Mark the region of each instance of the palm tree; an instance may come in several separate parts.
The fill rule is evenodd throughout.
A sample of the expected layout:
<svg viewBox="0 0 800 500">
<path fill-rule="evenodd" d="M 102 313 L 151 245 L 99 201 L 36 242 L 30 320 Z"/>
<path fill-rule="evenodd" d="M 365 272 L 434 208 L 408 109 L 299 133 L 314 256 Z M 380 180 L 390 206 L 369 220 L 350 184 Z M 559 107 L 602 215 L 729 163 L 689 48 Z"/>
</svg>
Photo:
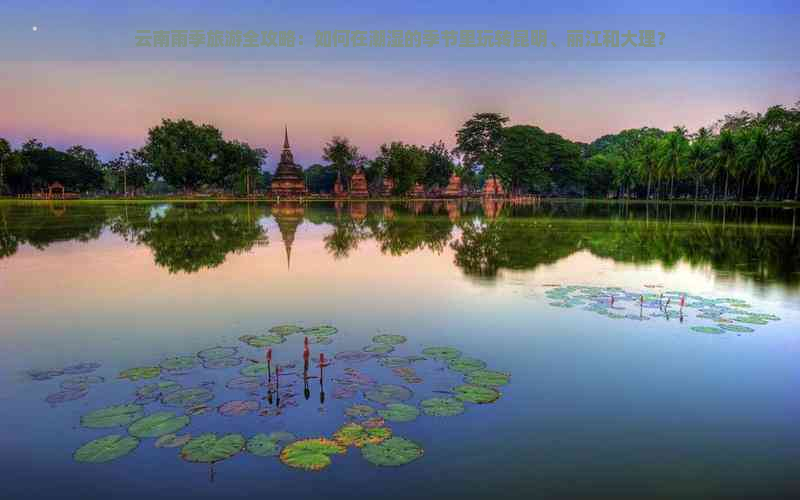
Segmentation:
<svg viewBox="0 0 800 500">
<path fill-rule="evenodd" d="M 769 161 L 769 139 L 765 130 L 761 127 L 757 127 L 753 130 L 750 143 L 749 160 L 756 178 L 757 186 L 756 201 L 760 201 L 760 192 L 762 180 L 767 173 Z"/>
<path fill-rule="evenodd" d="M 725 175 L 724 192 L 724 199 L 727 199 L 728 195 L 729 176 L 736 171 L 737 155 L 737 147 L 732 132 L 729 130 L 723 130 L 720 135 L 719 142 L 719 166 L 721 171 L 724 171 Z"/>
<path fill-rule="evenodd" d="M 697 202 L 699 197 L 699 185 L 706 172 L 709 154 L 709 150 L 708 139 L 711 133 L 704 127 L 698 130 L 698 135 L 690 146 L 687 158 L 691 166 L 691 172 L 695 180 L 695 202 Z"/>
<path fill-rule="evenodd" d="M 665 150 L 662 159 L 662 169 L 669 175 L 670 181 L 670 199 L 674 198 L 674 180 L 680 173 L 680 167 L 686 155 L 686 147 L 687 143 L 686 136 L 686 128 L 682 126 L 676 126 L 673 131 L 666 135 L 664 146 Z"/>
<path fill-rule="evenodd" d="M 640 145 L 637 156 L 637 164 L 641 177 L 647 176 L 647 199 L 650 199 L 653 174 L 657 172 L 658 168 L 658 154 L 659 142 L 655 137 L 649 136 Z"/>
</svg>

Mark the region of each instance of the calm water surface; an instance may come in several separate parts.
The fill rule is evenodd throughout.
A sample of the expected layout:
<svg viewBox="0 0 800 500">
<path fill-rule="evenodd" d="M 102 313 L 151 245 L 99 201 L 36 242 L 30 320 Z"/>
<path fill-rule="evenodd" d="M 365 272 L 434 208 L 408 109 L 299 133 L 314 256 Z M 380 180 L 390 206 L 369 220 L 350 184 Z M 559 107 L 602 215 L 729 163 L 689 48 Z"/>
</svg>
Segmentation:
<svg viewBox="0 0 800 500">
<path fill-rule="evenodd" d="M 487 494 L 513 498 L 794 498 L 800 493 L 800 404 L 797 399 L 800 310 L 800 241 L 795 210 L 585 203 L 521 205 L 440 202 L 405 204 L 34 204 L 0 203 L 0 365 L 2 498 L 289 498 L 486 498 Z M 495 403 L 466 405 L 465 413 L 450 417 L 421 416 L 412 422 L 388 423 L 394 432 L 423 446 L 424 456 L 400 468 L 375 467 L 353 447 L 320 473 L 287 468 L 276 458 L 240 453 L 211 467 L 181 460 L 179 448 L 157 448 L 145 438 L 132 453 L 105 464 L 77 463 L 72 454 L 86 442 L 111 434 L 126 435 L 126 427 L 92 429 L 81 427 L 81 416 L 110 405 L 134 402 L 137 388 L 160 379 L 132 381 L 116 378 L 119 372 L 218 346 L 236 346 L 244 360 L 240 366 L 160 375 L 188 387 L 203 384 L 213 392 L 209 413 L 195 416 L 181 433 L 238 433 L 248 438 L 259 432 L 287 431 L 301 437 L 331 436 L 347 419 L 343 410 L 355 403 L 377 404 L 339 388 L 346 363 L 336 360 L 320 378 L 311 378 L 306 399 L 300 372 L 303 333 L 272 347 L 275 363 L 300 363 L 286 375 L 288 405 L 278 415 L 262 387 L 252 394 L 226 389 L 225 384 L 265 352 L 238 340 L 281 324 L 336 326 L 332 344 L 311 344 L 312 357 L 365 348 L 379 332 L 407 336 L 391 356 L 414 355 L 431 346 L 451 346 L 512 377 Z M 434 396 L 449 397 L 464 377 L 432 359 L 411 364 L 420 380 L 405 381 L 374 358 L 351 366 L 380 383 L 403 385 L 413 390 L 412 405 Z M 81 362 L 102 363 L 92 374 L 105 377 L 74 400 L 51 404 L 46 401 L 70 375 L 33 381 L 30 371 L 62 368 Z M 258 400 L 261 410 L 244 416 L 221 416 L 215 407 L 235 399 Z M 148 414 L 166 409 L 157 401 L 144 405 Z M 717 334 L 692 330 L 705 325 Z"/>
</svg>

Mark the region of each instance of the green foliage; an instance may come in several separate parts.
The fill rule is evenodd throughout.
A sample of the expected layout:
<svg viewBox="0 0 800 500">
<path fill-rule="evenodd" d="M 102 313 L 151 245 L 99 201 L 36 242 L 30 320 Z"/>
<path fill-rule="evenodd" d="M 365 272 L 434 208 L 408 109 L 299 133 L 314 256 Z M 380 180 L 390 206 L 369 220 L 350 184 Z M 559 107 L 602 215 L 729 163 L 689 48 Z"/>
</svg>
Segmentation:
<svg viewBox="0 0 800 500">
<path fill-rule="evenodd" d="M 458 400 L 478 404 L 486 404 L 494 402 L 500 397 L 500 393 L 494 388 L 468 384 L 456 387 L 454 391 Z"/>
<path fill-rule="evenodd" d="M 510 376 L 505 373 L 490 370 L 480 369 L 482 370 L 473 371 L 467 374 L 466 378 L 466 382 L 473 385 L 490 386 L 488 387 L 506 385 L 510 380 Z"/>
<path fill-rule="evenodd" d="M 280 454 L 280 458 L 282 462 L 290 467 L 313 471 L 321 470 L 331 464 L 330 455 L 341 454 L 346 453 L 346 448 L 335 441 L 323 438 L 307 439 L 294 442 L 285 447 Z"/>
<path fill-rule="evenodd" d="M 121 371 L 117 378 L 124 379 L 128 379 L 133 381 L 141 379 L 148 379 L 156 377 L 160 375 L 161 371 L 160 367 L 139 367 Z"/>
<path fill-rule="evenodd" d="M 486 363 L 478 359 L 467 357 L 459 357 L 448 362 L 448 368 L 454 371 L 467 374 L 482 369 L 486 367 Z"/>
<path fill-rule="evenodd" d="M 375 386 L 376 387 L 365 392 L 366 399 L 381 404 L 387 404 L 401 402 L 411 399 L 413 392 L 407 388 L 402 386 L 387 384 Z"/>
<path fill-rule="evenodd" d="M 407 338 L 401 335 L 385 334 L 380 334 L 373 337 L 372 340 L 375 343 L 393 345 L 398 345 L 406 342 Z"/>
<path fill-rule="evenodd" d="M 213 393 L 209 390 L 202 387 L 194 387 L 179 390 L 163 396 L 162 401 L 163 405 L 182 407 L 187 408 L 204 403 L 213 399 Z"/>
<path fill-rule="evenodd" d="M 378 410 L 378 413 L 384 420 L 394 422 L 409 422 L 415 420 L 420 414 L 419 409 L 415 406 L 402 403 L 388 403 L 385 408 Z"/>
<path fill-rule="evenodd" d="M 455 348 L 447 347 L 431 347 L 423 349 L 422 354 L 438 360 L 445 360 L 447 361 L 455 359 L 461 356 L 461 352 Z"/>
<path fill-rule="evenodd" d="M 138 438 L 153 438 L 176 432 L 185 427 L 190 423 L 190 417 L 183 415 L 179 416 L 171 412 L 158 412 L 136 421 L 128 428 L 129 434 Z"/>
<path fill-rule="evenodd" d="M 400 437 L 393 437 L 379 444 L 368 444 L 362 448 L 362 456 L 371 463 L 378 466 L 399 466 L 407 464 L 419 458 L 423 455 L 423 450 L 421 446 L 410 440 Z"/>
<path fill-rule="evenodd" d="M 489 175 L 498 173 L 497 169 L 500 163 L 501 155 L 501 146 L 504 141 L 504 125 L 508 122 L 509 118 L 497 113 L 477 113 L 465 122 L 456 134 L 456 147 L 454 152 L 462 157 L 464 169 L 461 176 L 467 179 L 468 183 L 475 170 L 479 165 Z"/>
<path fill-rule="evenodd" d="M 348 179 L 352 176 L 357 166 L 362 166 L 365 160 L 360 154 L 357 147 L 350 143 L 349 139 L 335 135 L 323 148 L 323 159 L 331 164 L 332 169 L 341 176 L 343 180 Z M 330 191 L 332 191 L 333 182 L 332 181 Z M 335 183 L 335 175 L 333 180 Z"/>
<path fill-rule="evenodd" d="M 334 433 L 333 437 L 336 442 L 345 447 L 354 446 L 360 448 L 367 444 L 378 444 L 391 437 L 391 430 L 385 427 L 380 427 L 366 428 L 356 423 L 348 423 L 343 426 Z"/>
<path fill-rule="evenodd" d="M 441 398 L 437 397 L 424 400 L 421 403 L 422 410 L 426 415 L 431 416 L 443 417 L 454 416 L 462 414 L 465 410 L 463 402 L 457 399 L 451 398 Z"/>
<path fill-rule="evenodd" d="M 373 162 L 373 166 L 379 170 L 384 176 L 392 179 L 395 183 L 394 194 L 401 195 L 408 193 L 416 182 L 422 182 L 428 163 L 427 151 L 417 146 L 407 145 L 401 142 L 393 142 L 381 145 L 379 154 Z"/>
<path fill-rule="evenodd" d="M 128 425 L 144 416 L 144 410 L 142 406 L 134 404 L 119 405 L 111 406 L 94 411 L 81 417 L 81 426 L 89 428 L 108 428 Z"/>
</svg>

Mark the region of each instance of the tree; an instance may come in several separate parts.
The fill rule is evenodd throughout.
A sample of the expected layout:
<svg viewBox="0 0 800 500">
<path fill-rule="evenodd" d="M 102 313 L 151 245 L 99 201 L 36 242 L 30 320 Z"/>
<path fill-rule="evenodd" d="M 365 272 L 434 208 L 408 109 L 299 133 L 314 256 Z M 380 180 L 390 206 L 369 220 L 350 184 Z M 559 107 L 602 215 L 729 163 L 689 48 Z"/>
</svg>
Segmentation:
<svg viewBox="0 0 800 500">
<path fill-rule="evenodd" d="M 383 175 L 392 178 L 395 184 L 393 194 L 402 195 L 406 193 L 423 177 L 428 160 L 426 150 L 417 146 L 405 144 L 401 142 L 393 142 L 389 145 L 383 144 L 380 148 L 380 152 L 373 162 L 373 168 L 377 168 Z"/>
<path fill-rule="evenodd" d="M 670 198 L 674 199 L 674 180 L 681 174 L 681 167 L 686 155 L 688 143 L 686 137 L 686 128 L 681 126 L 676 126 L 673 131 L 669 132 L 663 139 L 663 145 L 664 149 L 661 162 L 661 167 L 665 173 L 669 176 L 670 182 Z"/>
<path fill-rule="evenodd" d="M 118 155 L 117 157 L 106 164 L 106 169 L 118 178 L 113 189 L 117 190 L 122 189 L 122 193 L 126 196 L 133 190 L 134 194 L 137 190 L 143 189 L 149 181 L 150 171 L 149 167 L 142 158 L 139 150 L 128 150 Z M 123 178 L 120 187 L 119 183 L 119 177 Z"/>
<path fill-rule="evenodd" d="M 638 167 L 639 175 L 647 178 L 647 182 L 646 199 L 650 200 L 653 175 L 658 175 L 659 153 L 659 141 L 655 136 L 651 136 L 644 139 L 638 148 L 636 154 L 635 161 Z"/>
<path fill-rule="evenodd" d="M 334 136 L 323 148 L 323 159 L 331 163 L 338 173 L 343 179 L 349 180 L 356 168 L 364 163 L 365 159 L 359 152 L 357 147 L 351 144 L 347 138 L 338 136 Z"/>
<path fill-rule="evenodd" d="M 551 180 L 549 169 L 552 158 L 547 144 L 546 133 L 538 127 L 523 125 L 518 125 L 503 129 L 500 150 L 500 160 L 497 165 L 487 171 L 487 175 L 498 175 L 509 189 L 516 194 L 523 189 L 528 189 L 540 191 L 549 186 Z"/>
<path fill-rule="evenodd" d="M 720 133 L 719 142 L 719 152 L 718 159 L 720 166 L 720 171 L 725 173 L 724 192 L 724 198 L 728 199 L 728 193 L 729 177 L 737 171 L 736 166 L 738 161 L 737 154 L 737 146 L 733 134 L 730 130 L 726 129 Z"/>
<path fill-rule="evenodd" d="M 422 179 L 423 184 L 428 188 L 435 187 L 446 187 L 454 168 L 453 158 L 443 142 L 440 141 L 428 147 L 425 151 L 427 160 L 424 175 Z"/>
<path fill-rule="evenodd" d="M 756 201 L 760 200 L 761 186 L 763 178 L 767 175 L 767 171 L 769 163 L 769 150 L 770 146 L 768 137 L 765 129 L 759 126 L 753 129 L 749 143 L 749 150 L 747 156 L 747 160 L 756 178 L 757 189 L 755 197 Z"/>
<path fill-rule="evenodd" d="M 698 202 L 700 184 L 707 171 L 708 164 L 710 153 L 709 141 L 710 131 L 703 126 L 698 132 L 697 136 L 691 144 L 688 151 L 687 159 L 690 165 L 690 172 L 695 181 L 695 202 Z"/>
<path fill-rule="evenodd" d="M 328 165 L 314 164 L 307 168 L 304 173 L 306 184 L 309 190 L 314 193 L 332 193 L 337 175 L 337 169 L 332 165 Z"/>
<path fill-rule="evenodd" d="M 0 138 L 0 196 L 7 190 L 6 181 L 6 171 L 10 165 L 13 152 L 9 143 L 5 138 Z"/>
<path fill-rule="evenodd" d="M 495 170 L 499 165 L 501 143 L 503 139 L 503 128 L 509 118 L 497 113 L 477 113 L 467 120 L 457 132 L 455 153 L 462 156 L 463 164 L 469 172 L 474 172 L 477 166 L 481 166 L 487 176 L 496 174 Z"/>
<path fill-rule="evenodd" d="M 161 124 L 149 130 L 147 142 L 142 149 L 142 156 L 151 167 L 155 175 L 162 177 L 170 185 L 186 190 L 193 190 L 204 184 L 221 183 L 224 177 L 220 159 L 224 142 L 221 132 L 212 125 L 197 125 L 191 121 L 184 119 L 176 120 L 164 119 Z"/>
<path fill-rule="evenodd" d="M 248 196 L 258 189 L 265 188 L 262 173 L 262 166 L 268 154 L 267 150 L 262 148 L 252 148 L 248 143 L 233 141 L 223 141 L 221 154 L 219 159 L 225 180 L 224 187 L 236 190 Z"/>
</svg>

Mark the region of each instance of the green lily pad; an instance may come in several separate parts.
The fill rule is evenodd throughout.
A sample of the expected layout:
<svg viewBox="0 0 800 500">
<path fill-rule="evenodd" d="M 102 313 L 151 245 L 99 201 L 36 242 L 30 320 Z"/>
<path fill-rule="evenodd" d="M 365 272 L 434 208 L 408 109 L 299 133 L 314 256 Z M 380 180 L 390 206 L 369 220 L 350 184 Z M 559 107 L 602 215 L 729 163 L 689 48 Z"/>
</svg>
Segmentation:
<svg viewBox="0 0 800 500">
<path fill-rule="evenodd" d="M 381 404 L 385 404 L 402 402 L 411 399 L 413 392 L 409 389 L 403 386 L 385 384 L 376 386 L 376 387 L 365 392 L 366 399 Z"/>
<path fill-rule="evenodd" d="M 213 399 L 213 393 L 208 389 L 200 387 L 194 387 L 192 388 L 185 388 L 166 395 L 162 397 L 162 403 L 169 406 L 172 406 L 188 408 L 207 402 Z"/>
<path fill-rule="evenodd" d="M 281 444 L 289 443 L 297 439 L 295 435 L 289 432 L 283 431 L 276 431 L 269 434 L 269 438 Z"/>
<path fill-rule="evenodd" d="M 382 366 L 389 368 L 394 368 L 406 366 L 412 362 L 408 358 L 404 357 L 393 356 L 389 356 L 380 359 L 379 362 Z"/>
<path fill-rule="evenodd" d="M 373 355 L 369 353 L 361 351 L 343 351 L 336 354 L 334 358 L 339 361 L 346 363 L 357 363 L 366 361 L 372 359 Z"/>
<path fill-rule="evenodd" d="M 739 333 L 751 333 L 755 331 L 753 328 L 741 325 L 735 324 L 720 324 L 719 327 L 724 330 Z"/>
<path fill-rule="evenodd" d="M 422 353 L 427 356 L 431 357 L 438 360 L 450 360 L 455 359 L 461 356 L 461 352 L 455 348 L 447 347 L 428 347 L 430 348 L 423 349 Z"/>
<path fill-rule="evenodd" d="M 176 382 L 172 381 L 160 381 L 160 382 L 149 384 L 138 388 L 136 392 L 136 403 L 143 404 L 153 402 L 161 398 L 163 395 L 171 393 L 181 389 L 182 386 Z"/>
<path fill-rule="evenodd" d="M 304 329 L 303 331 L 306 335 L 313 336 L 321 337 L 335 335 L 338 331 L 338 329 L 332 326 L 328 325 L 320 325 L 315 327 Z"/>
<path fill-rule="evenodd" d="M 421 403 L 422 410 L 426 415 L 431 416 L 444 417 L 462 414 L 465 410 L 463 402 L 453 398 L 439 398 L 437 397 L 424 400 Z"/>
<path fill-rule="evenodd" d="M 736 322 L 740 323 L 744 323 L 758 325 L 768 325 L 768 320 L 762 318 L 757 316 L 740 316 L 733 318 Z"/>
<path fill-rule="evenodd" d="M 90 375 L 82 375 L 63 380 L 60 384 L 60 387 L 64 390 L 79 391 L 88 389 L 93 384 L 104 382 L 104 378 L 100 376 Z"/>
<path fill-rule="evenodd" d="M 325 336 L 311 336 L 313 337 L 309 337 L 309 344 L 328 345 L 333 343 L 333 339 L 331 337 Z"/>
<path fill-rule="evenodd" d="M 161 371 L 161 367 L 146 366 L 148 367 L 139 367 L 126 370 L 119 373 L 118 378 L 127 379 L 134 381 L 141 379 L 147 379 L 154 378 L 160 375 Z"/>
<path fill-rule="evenodd" d="M 320 470 L 330 465 L 331 461 L 330 456 L 336 454 L 342 454 L 346 452 L 346 448 L 335 441 L 323 438 L 317 438 L 315 439 L 307 439 L 294 442 L 285 447 L 280 454 L 280 458 L 283 463 L 291 467 L 314 471 Z"/>
<path fill-rule="evenodd" d="M 509 374 L 491 370 L 478 370 L 467 374 L 466 381 L 468 384 L 485 386 L 500 386 L 505 385 L 509 382 L 510 378 Z"/>
<path fill-rule="evenodd" d="M 153 438 L 173 433 L 187 426 L 190 422 L 190 417 L 184 415 L 179 416 L 171 412 L 158 412 L 138 420 L 131 425 L 128 429 L 129 434 L 138 438 Z"/>
<path fill-rule="evenodd" d="M 418 417 L 420 413 L 419 409 L 415 406 L 402 403 L 388 403 L 385 409 L 379 409 L 378 412 L 381 417 L 385 420 L 393 422 L 409 422 L 414 420 Z"/>
<path fill-rule="evenodd" d="M 399 466 L 407 464 L 419 458 L 423 455 L 423 451 L 422 447 L 410 440 L 400 437 L 393 437 L 379 444 L 368 444 L 361 449 L 362 455 L 366 460 L 375 465 L 380 466 Z"/>
<path fill-rule="evenodd" d="M 129 425 L 144 416 L 144 410 L 142 406 L 134 404 L 125 404 L 106 407 L 89 413 L 81 417 L 81 426 L 88 428 L 106 428 Z"/>
<path fill-rule="evenodd" d="M 385 427 L 366 428 L 356 423 L 347 423 L 334 433 L 333 437 L 336 442 L 345 447 L 354 446 L 360 448 L 367 444 L 378 444 L 391 437 L 391 430 Z"/>
<path fill-rule="evenodd" d="M 355 404 L 345 409 L 345 415 L 357 418 L 366 417 L 374 414 L 376 410 L 372 407 L 368 405 L 359 404 Z"/>
<path fill-rule="evenodd" d="M 225 369 L 237 366 L 242 363 L 242 357 L 225 357 L 223 358 L 209 359 L 203 363 L 204 368 L 209 369 Z"/>
<path fill-rule="evenodd" d="M 191 434 L 186 433 L 182 435 L 170 434 L 166 434 L 161 436 L 155 443 L 155 448 L 172 448 L 181 447 L 188 443 L 191 439 Z"/>
<path fill-rule="evenodd" d="M 199 362 L 198 358 L 194 356 L 179 356 L 166 359 L 160 363 L 160 369 L 172 372 L 182 372 L 190 370 L 197 366 Z"/>
<path fill-rule="evenodd" d="M 459 357 L 448 362 L 448 368 L 453 371 L 465 374 L 486 368 L 486 363 L 479 359 L 467 357 Z"/>
<path fill-rule="evenodd" d="M 246 335 L 239 337 L 239 340 L 246 344 L 256 348 L 264 348 L 283 343 L 287 340 L 284 336 L 276 334 L 265 334 L 263 335 Z"/>
<path fill-rule="evenodd" d="M 385 334 L 381 334 L 373 337 L 372 340 L 374 343 L 394 345 L 398 345 L 406 342 L 407 338 L 401 335 Z"/>
<path fill-rule="evenodd" d="M 285 336 L 301 332 L 304 329 L 295 325 L 290 325 L 280 325 L 270 328 L 268 332 L 273 333 L 283 336 Z"/>
<path fill-rule="evenodd" d="M 219 346 L 203 350 L 197 353 L 197 357 L 205 361 L 213 360 L 232 357 L 236 355 L 238 351 L 236 347 L 224 347 Z"/>
<path fill-rule="evenodd" d="M 493 388 L 473 385 L 462 385 L 455 388 L 456 398 L 457 399 L 464 402 L 469 402 L 477 404 L 486 404 L 494 402 L 500 397 L 500 392 Z"/>
<path fill-rule="evenodd" d="M 394 347 L 392 345 L 384 344 L 375 344 L 363 348 L 364 351 L 375 354 L 386 354 L 394 351 Z"/>
<path fill-rule="evenodd" d="M 181 457 L 188 462 L 207 463 L 215 463 L 229 458 L 240 452 L 245 447 L 245 438 L 238 434 L 230 434 L 220 437 L 213 433 L 206 433 L 190 440 L 181 450 Z"/>
<path fill-rule="evenodd" d="M 248 452 L 254 455 L 263 457 L 268 456 L 277 456 L 280 454 L 281 448 L 279 441 L 273 439 L 269 436 L 260 432 L 247 441 L 246 448 Z"/>
<path fill-rule="evenodd" d="M 266 363 L 255 363 L 240 369 L 239 373 L 245 377 L 263 377 L 267 375 L 268 371 L 268 367 Z"/>
<path fill-rule="evenodd" d="M 134 437 L 117 435 L 110 435 L 89 442 L 77 449 L 73 456 L 75 461 L 83 463 L 105 463 L 115 460 L 132 452 L 139 445 L 139 440 Z"/>
<path fill-rule="evenodd" d="M 45 399 L 46 402 L 52 405 L 60 404 L 65 402 L 72 401 L 85 397 L 88 393 L 88 389 L 83 389 L 67 390 L 63 390 L 55 393 L 49 394 Z"/>
<path fill-rule="evenodd" d="M 717 327 L 705 326 L 692 326 L 691 330 L 699 333 L 714 334 L 721 334 L 725 332 L 723 329 Z"/>
</svg>

